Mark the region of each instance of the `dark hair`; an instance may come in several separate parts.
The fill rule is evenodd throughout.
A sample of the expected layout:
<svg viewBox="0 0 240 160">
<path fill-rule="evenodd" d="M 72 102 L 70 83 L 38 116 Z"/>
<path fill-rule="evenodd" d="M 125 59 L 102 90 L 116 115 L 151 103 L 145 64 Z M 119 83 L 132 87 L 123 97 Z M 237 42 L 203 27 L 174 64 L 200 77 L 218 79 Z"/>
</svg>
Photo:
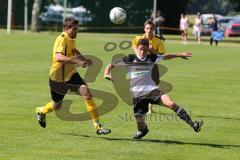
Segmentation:
<svg viewBox="0 0 240 160">
<path fill-rule="evenodd" d="M 78 25 L 79 24 L 78 20 L 74 19 L 76 18 L 71 17 L 67 17 L 64 21 L 63 27 L 64 29 L 68 29 L 74 26 L 74 25 Z"/>
<path fill-rule="evenodd" d="M 139 39 L 137 45 L 137 46 L 141 45 L 145 46 L 149 46 L 149 41 L 146 39 Z"/>
<path fill-rule="evenodd" d="M 155 27 L 154 23 L 150 20 L 146 20 L 144 24 L 144 28 L 146 25 L 153 25 L 151 26 Z"/>
</svg>

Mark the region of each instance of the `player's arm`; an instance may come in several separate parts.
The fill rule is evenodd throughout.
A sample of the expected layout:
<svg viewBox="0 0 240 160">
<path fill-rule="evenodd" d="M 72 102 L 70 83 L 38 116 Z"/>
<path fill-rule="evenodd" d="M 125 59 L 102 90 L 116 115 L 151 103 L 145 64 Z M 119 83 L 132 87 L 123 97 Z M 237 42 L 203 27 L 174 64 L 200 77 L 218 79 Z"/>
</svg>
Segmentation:
<svg viewBox="0 0 240 160">
<path fill-rule="evenodd" d="M 73 57 L 81 60 L 84 61 L 86 61 L 86 65 L 91 65 L 92 64 L 92 60 L 87 58 L 84 56 L 83 55 L 77 48 L 75 48 L 71 51 L 77 56 Z"/>
<path fill-rule="evenodd" d="M 72 49 L 72 51 L 74 54 L 75 56 L 76 54 L 76 57 L 82 60 L 86 60 L 88 59 L 84 56 L 83 55 L 77 48 L 73 48 L 75 49 Z"/>
<path fill-rule="evenodd" d="M 79 65 L 84 66 L 91 65 L 91 61 L 87 61 L 86 59 L 82 58 L 78 58 L 77 56 L 69 57 L 65 55 L 66 49 L 67 41 L 64 35 L 62 35 L 62 36 L 56 39 L 54 46 L 56 45 L 55 50 L 55 57 L 56 61 L 63 63 L 70 63 Z M 80 53 L 78 54 L 82 54 L 77 50 L 73 49 L 72 51 L 73 53 L 78 52 Z"/>
<path fill-rule="evenodd" d="M 111 70 L 118 66 L 123 66 L 127 67 L 129 62 L 131 58 L 131 55 L 127 55 L 129 56 L 126 56 L 116 59 L 113 60 L 112 63 L 107 65 L 104 71 L 104 75 L 105 79 L 113 81 L 113 78 L 111 74 Z"/>
<path fill-rule="evenodd" d="M 192 53 L 190 52 L 182 52 L 180 53 L 172 54 L 168 54 L 162 55 L 163 60 L 167 60 L 175 58 L 179 58 L 188 59 L 190 57 L 192 57 Z"/>
<path fill-rule="evenodd" d="M 105 79 L 113 81 L 112 75 L 111 74 L 111 70 L 115 67 L 111 64 L 107 65 L 107 66 L 104 71 L 104 75 Z"/>
<path fill-rule="evenodd" d="M 64 63 L 71 63 L 83 66 L 85 65 L 89 65 L 89 62 L 85 60 L 81 60 L 81 59 L 75 57 L 71 57 L 71 58 L 64 55 L 62 54 L 64 53 L 58 52 L 55 54 L 56 61 Z"/>
</svg>

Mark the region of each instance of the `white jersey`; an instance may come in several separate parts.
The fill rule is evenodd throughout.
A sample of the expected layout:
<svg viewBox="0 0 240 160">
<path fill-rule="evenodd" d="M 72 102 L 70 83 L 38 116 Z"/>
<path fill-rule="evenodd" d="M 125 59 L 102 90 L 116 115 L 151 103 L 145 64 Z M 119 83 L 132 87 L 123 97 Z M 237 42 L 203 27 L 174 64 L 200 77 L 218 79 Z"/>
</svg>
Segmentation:
<svg viewBox="0 0 240 160">
<path fill-rule="evenodd" d="M 200 32 L 202 28 L 202 22 L 200 18 L 196 18 L 195 20 L 195 24 L 194 24 L 193 28 L 195 32 Z"/>
<path fill-rule="evenodd" d="M 127 76 L 130 80 L 130 90 L 134 98 L 142 96 L 147 94 L 154 90 L 159 88 L 156 84 L 152 79 L 152 71 L 153 65 L 163 59 L 161 55 L 150 54 L 152 55 L 148 55 L 145 60 L 141 61 L 143 60 L 138 59 L 136 55 L 130 55 L 127 57 L 121 58 L 123 59 L 116 64 L 112 64 L 116 67 L 118 65 L 126 65 L 126 66 L 128 70 L 128 74 Z"/>
<path fill-rule="evenodd" d="M 188 22 L 188 18 L 186 16 L 185 18 L 181 18 L 180 21 L 180 29 L 183 30 L 187 30 L 188 28 L 188 24 L 189 26 Z"/>
</svg>

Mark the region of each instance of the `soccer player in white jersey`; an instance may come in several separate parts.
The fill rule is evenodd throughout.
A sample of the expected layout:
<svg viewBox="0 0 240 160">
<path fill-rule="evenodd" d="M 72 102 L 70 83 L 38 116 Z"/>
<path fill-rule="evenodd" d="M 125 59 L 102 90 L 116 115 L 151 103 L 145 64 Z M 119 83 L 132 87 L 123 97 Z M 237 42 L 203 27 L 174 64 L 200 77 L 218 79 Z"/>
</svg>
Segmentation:
<svg viewBox="0 0 240 160">
<path fill-rule="evenodd" d="M 166 60 L 179 57 L 186 59 L 193 55 L 189 52 L 185 52 L 174 54 L 163 54 L 165 55 L 148 54 L 149 50 L 149 44 L 148 40 L 144 39 L 139 39 L 137 46 L 136 54 L 131 54 L 126 57 L 124 57 L 113 64 L 109 64 L 105 69 L 104 74 L 105 78 L 109 80 L 113 80 L 113 77 L 111 75 L 111 70 L 119 65 L 125 65 L 128 69 L 130 77 L 131 83 L 131 92 L 133 100 L 133 107 L 134 113 L 136 120 L 138 131 L 134 134 L 133 139 L 140 139 L 147 134 L 149 130 L 145 121 L 145 116 L 148 111 L 148 107 L 149 103 L 154 104 L 162 104 L 167 107 L 173 110 L 177 115 L 181 119 L 187 123 L 193 128 L 195 132 L 199 132 L 203 124 L 203 120 L 197 120 L 193 122 L 187 112 L 173 101 L 171 99 L 167 94 L 163 93 L 160 89 L 152 79 L 151 72 L 153 65 L 161 60 Z"/>
</svg>

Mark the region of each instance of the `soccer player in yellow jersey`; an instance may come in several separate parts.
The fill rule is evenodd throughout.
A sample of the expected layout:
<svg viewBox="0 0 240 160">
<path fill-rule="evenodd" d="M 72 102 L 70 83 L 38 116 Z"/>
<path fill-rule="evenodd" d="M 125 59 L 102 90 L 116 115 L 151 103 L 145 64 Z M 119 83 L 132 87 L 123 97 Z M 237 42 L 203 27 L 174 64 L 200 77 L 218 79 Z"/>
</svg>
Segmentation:
<svg viewBox="0 0 240 160">
<path fill-rule="evenodd" d="M 154 54 L 158 54 L 162 55 L 166 53 L 164 44 L 162 40 L 158 36 L 154 34 L 154 30 L 155 26 L 153 22 L 151 20 L 147 20 L 144 24 L 144 32 L 146 32 L 142 35 L 136 36 L 133 40 L 132 42 L 132 46 L 135 52 L 137 49 L 137 44 L 140 39 L 147 39 L 149 42 L 149 51 Z"/>
<path fill-rule="evenodd" d="M 132 44 L 132 46 L 135 52 L 137 51 L 137 45 L 139 40 L 142 39 L 147 39 L 149 42 L 149 49 L 150 53 L 160 55 L 162 55 L 166 53 L 165 47 L 163 42 L 159 37 L 154 34 L 155 27 L 154 23 L 150 20 L 147 20 L 144 24 L 144 31 L 145 33 L 143 35 L 137 36 L 133 39 Z M 159 70 L 157 65 L 156 63 L 153 67 L 152 73 L 152 77 L 155 83 L 158 85 L 160 81 L 159 80 Z M 153 105 L 149 104 L 149 113 L 152 113 L 153 111 L 152 106 Z"/>
<path fill-rule="evenodd" d="M 64 32 L 60 35 L 59 35 L 55 41 L 53 49 L 53 56 L 52 65 L 50 71 L 49 85 L 51 90 L 52 101 L 46 104 L 45 106 L 36 108 L 37 118 L 39 123 L 41 127 L 46 128 L 46 114 L 55 110 L 60 109 L 62 105 L 62 101 L 68 90 L 73 91 L 82 96 L 85 101 L 87 108 L 94 125 L 96 129 L 96 133 L 100 135 L 101 134 L 107 134 L 112 131 L 109 129 L 103 128 L 99 121 L 99 116 L 97 110 L 96 105 L 93 99 L 90 91 L 86 83 L 80 76 L 77 72 L 75 66 L 80 66 L 85 67 L 92 64 L 91 59 L 87 59 L 80 53 L 76 47 L 75 40 L 77 36 L 78 28 L 78 21 L 71 17 L 65 19 L 63 27 L 64 27 Z"/>
</svg>

